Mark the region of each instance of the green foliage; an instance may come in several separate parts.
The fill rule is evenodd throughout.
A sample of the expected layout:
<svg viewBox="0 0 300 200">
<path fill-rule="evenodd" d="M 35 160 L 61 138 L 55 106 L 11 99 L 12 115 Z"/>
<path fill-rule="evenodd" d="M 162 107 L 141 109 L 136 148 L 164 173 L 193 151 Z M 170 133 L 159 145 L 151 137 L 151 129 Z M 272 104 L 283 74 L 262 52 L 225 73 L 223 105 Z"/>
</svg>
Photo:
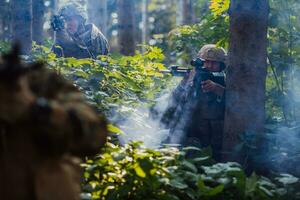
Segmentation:
<svg viewBox="0 0 300 200">
<path fill-rule="evenodd" d="M 0 41 L 0 54 L 8 52 L 10 49 L 10 44 L 7 42 Z"/>
<path fill-rule="evenodd" d="M 89 101 L 97 107 L 97 108 L 111 117 L 113 112 L 121 106 L 134 106 L 142 102 L 142 103 L 151 104 L 157 93 L 164 87 L 169 76 L 159 72 L 166 68 L 162 63 L 164 56 L 159 48 L 156 47 L 144 46 L 147 50 L 143 53 L 138 53 L 133 56 L 100 56 L 97 60 L 89 59 L 59 58 L 46 47 L 42 46 L 34 45 L 33 50 L 33 60 L 42 60 L 48 63 L 49 67 L 54 69 L 74 82 L 84 93 Z"/>
<path fill-rule="evenodd" d="M 222 4 L 223 1 L 212 1 L 210 8 L 212 10 L 207 10 L 206 13 L 202 17 L 200 22 L 196 24 L 192 25 L 187 25 L 181 26 L 172 30 L 169 34 L 170 44 L 170 48 L 174 50 L 174 53 L 176 53 L 176 57 L 188 61 L 192 58 L 189 56 L 195 56 L 201 47 L 205 44 L 216 44 L 223 47 L 228 48 L 228 41 L 229 37 L 228 32 L 229 24 L 229 20 L 228 16 L 225 11 L 227 10 L 230 1 L 226 1 Z"/>
<path fill-rule="evenodd" d="M 300 38 L 299 34 L 300 29 L 299 22 L 299 2 L 294 0 L 280 1 L 272 1 L 270 3 L 271 8 L 270 12 L 268 37 L 269 41 L 268 56 L 270 67 L 270 74 L 267 80 L 267 94 L 268 102 L 267 107 L 270 113 L 269 118 L 272 118 L 273 114 L 271 109 L 275 107 L 276 111 L 276 118 L 280 118 L 285 120 L 285 122 L 290 122 L 295 120 L 299 120 L 300 113 L 298 112 L 300 104 L 298 100 L 299 96 L 298 80 L 300 57 L 299 58 L 300 48 L 299 44 Z"/>
<path fill-rule="evenodd" d="M 83 189 L 86 194 L 90 194 L 92 199 L 104 199 L 108 200 L 129 199 L 158 199 L 175 200 L 180 199 L 184 200 L 209 199 L 224 199 L 253 200 L 257 199 L 261 200 L 278 199 L 300 199 L 299 191 L 300 183 L 298 178 L 286 174 L 282 174 L 272 180 L 253 174 L 249 177 L 245 175 L 239 164 L 235 163 L 220 163 L 214 164 L 210 158 L 209 151 L 199 149 L 195 147 L 187 147 L 180 150 L 173 147 L 167 147 L 157 150 L 142 148 L 141 143 L 133 142 L 124 146 L 118 146 L 108 142 L 102 153 L 96 159 L 87 161 L 83 166 L 85 168 Z"/>
<path fill-rule="evenodd" d="M 211 10 L 214 16 L 226 15 L 226 11 L 227 12 L 229 8 L 230 0 L 211 0 L 210 10 Z"/>
</svg>

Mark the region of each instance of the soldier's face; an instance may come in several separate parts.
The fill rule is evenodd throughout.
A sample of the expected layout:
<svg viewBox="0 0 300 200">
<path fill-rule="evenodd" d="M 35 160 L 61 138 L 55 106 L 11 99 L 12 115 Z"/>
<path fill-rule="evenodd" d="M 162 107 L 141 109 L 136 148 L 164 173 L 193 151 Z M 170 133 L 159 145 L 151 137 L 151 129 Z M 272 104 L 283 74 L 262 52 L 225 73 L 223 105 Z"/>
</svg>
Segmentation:
<svg viewBox="0 0 300 200">
<path fill-rule="evenodd" d="M 208 71 L 215 72 L 219 72 L 221 69 L 221 63 L 217 61 L 215 61 L 205 60 L 204 63 L 204 69 L 205 67 Z"/>
<path fill-rule="evenodd" d="M 75 17 L 70 17 L 67 19 L 66 20 L 66 27 L 67 31 L 71 34 L 75 34 L 77 31 L 79 26 L 79 22 L 77 18 L 74 16 Z"/>
</svg>

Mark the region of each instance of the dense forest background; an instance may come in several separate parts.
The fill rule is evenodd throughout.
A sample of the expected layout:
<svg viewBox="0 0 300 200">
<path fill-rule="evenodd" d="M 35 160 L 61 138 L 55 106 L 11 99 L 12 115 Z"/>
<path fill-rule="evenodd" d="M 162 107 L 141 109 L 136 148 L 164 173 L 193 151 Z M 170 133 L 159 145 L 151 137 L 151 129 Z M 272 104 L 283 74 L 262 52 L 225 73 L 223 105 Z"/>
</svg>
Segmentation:
<svg viewBox="0 0 300 200">
<path fill-rule="evenodd" d="M 227 199 L 299 199 L 300 183 L 296 176 L 300 176 L 299 166 L 300 156 L 300 89 L 299 85 L 300 65 L 300 17 L 299 13 L 300 5 L 297 0 L 280 0 L 256 1 L 269 3 L 269 10 L 256 10 L 267 16 L 268 22 L 266 40 L 255 40 L 253 36 L 257 30 L 252 21 L 247 24 L 240 24 L 243 30 L 236 31 L 239 27 L 229 21 L 238 16 L 234 5 L 239 1 L 218 0 L 78 0 L 87 9 L 88 21 L 96 24 L 108 39 L 111 48 L 109 56 L 101 56 L 95 59 L 58 58 L 50 50 L 55 34 L 50 28 L 50 18 L 61 6 L 70 1 L 56 0 L 1 0 L 0 5 L 0 52 L 6 52 L 14 40 L 22 43 L 24 60 L 29 61 L 43 60 L 47 65 L 74 82 L 86 96 L 87 100 L 107 116 L 111 123 L 109 127 L 110 132 L 123 135 L 121 138 L 128 143 L 124 146 L 117 143 L 113 135 L 100 155 L 81 164 L 85 168 L 82 199 Z M 250 38 L 253 45 L 260 45 L 266 41 L 266 54 L 257 52 L 257 57 L 248 57 L 246 72 L 228 73 L 230 90 L 247 90 L 242 98 L 249 99 L 250 108 L 239 110 L 246 113 L 242 116 L 243 121 L 233 121 L 231 116 L 227 116 L 227 130 L 235 130 L 243 125 L 262 128 L 259 137 L 264 143 L 257 144 L 257 133 L 243 128 L 234 141 L 224 141 L 233 151 L 242 152 L 243 159 L 227 159 L 241 163 L 216 163 L 210 158 L 212 150 L 193 147 L 176 148 L 159 144 L 166 135 L 166 131 L 159 128 L 148 112 L 154 107 L 162 112 L 167 101 L 165 97 L 170 93 L 179 80 L 163 72 L 170 65 L 188 66 L 191 59 L 195 57 L 201 46 L 207 43 L 214 43 L 234 53 L 232 48 L 237 33 L 243 33 Z M 239 63 L 232 54 L 229 63 Z M 240 88 L 234 88 L 235 80 L 239 80 Z M 142 141 L 148 147 L 156 147 L 150 149 L 132 139 Z M 246 82 L 253 83 L 248 91 Z M 248 53 L 235 54 L 241 58 Z M 247 8 L 247 1 L 240 1 Z M 258 67 L 265 62 L 266 68 Z M 230 92 L 228 99 L 234 99 Z M 156 119 L 161 115 L 158 111 Z M 230 2 L 232 6 L 228 13 Z"/>
</svg>

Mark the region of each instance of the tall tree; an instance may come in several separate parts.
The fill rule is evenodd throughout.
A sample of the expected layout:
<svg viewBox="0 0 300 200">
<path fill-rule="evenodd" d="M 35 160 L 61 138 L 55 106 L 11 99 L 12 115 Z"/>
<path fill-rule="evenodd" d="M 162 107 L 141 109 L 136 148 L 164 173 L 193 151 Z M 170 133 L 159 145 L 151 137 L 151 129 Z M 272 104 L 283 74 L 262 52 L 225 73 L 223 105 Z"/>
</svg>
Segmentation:
<svg viewBox="0 0 300 200">
<path fill-rule="evenodd" d="M 92 0 L 88 0 L 87 8 L 88 14 L 88 18 L 90 22 L 95 24 L 96 26 L 100 28 L 103 34 L 106 35 L 107 33 L 107 0 L 96 0 L 98 1 Z"/>
<path fill-rule="evenodd" d="M 50 2 L 50 6 L 49 11 L 50 9 L 50 15 L 52 16 L 56 14 L 57 14 L 58 8 L 58 6 L 59 0 L 51 0 Z M 49 28 L 48 33 L 52 38 L 53 40 L 55 37 L 55 33 L 51 28 L 50 30 Z"/>
<path fill-rule="evenodd" d="M 13 40 L 20 43 L 22 47 L 22 53 L 25 54 L 29 53 L 31 49 L 32 45 L 32 0 L 11 0 L 12 12 L 13 10 L 12 17 L 12 32 Z"/>
<path fill-rule="evenodd" d="M 8 41 L 11 36 L 11 6 L 10 8 L 11 2 L 4 1 L 0 1 L 0 36 L 0 40 Z"/>
<path fill-rule="evenodd" d="M 119 29 L 118 36 L 120 48 L 120 52 L 125 55 L 130 55 L 134 54 L 135 49 L 134 30 L 134 5 L 135 0 L 118 0 L 118 15 Z"/>
<path fill-rule="evenodd" d="M 253 134 L 257 143 L 260 135 L 264 133 L 265 111 L 265 81 L 267 69 L 267 25 L 269 9 L 268 0 L 231 0 L 229 11 L 230 19 L 230 38 L 229 57 L 226 92 L 226 102 L 225 121 L 223 145 L 225 155 L 223 160 L 233 160 L 242 162 L 243 156 L 237 145 L 242 143 L 241 138 L 245 139 L 244 134 Z"/>
<path fill-rule="evenodd" d="M 3 40 L 4 39 L 3 34 L 4 36 L 4 16 L 3 14 L 5 13 L 3 13 L 5 9 L 5 1 L 0 1 L 0 40 Z"/>
<path fill-rule="evenodd" d="M 183 2 L 182 4 L 183 0 L 176 0 L 176 25 L 178 26 L 183 24 Z"/>
<path fill-rule="evenodd" d="M 182 8 L 183 15 L 183 24 L 189 24 L 193 23 L 193 7 L 192 0 L 184 0 L 182 1 L 183 7 L 182 5 L 183 9 Z"/>
<path fill-rule="evenodd" d="M 32 6 L 32 14 L 33 18 L 32 25 L 32 39 L 38 43 L 38 44 L 42 44 L 43 38 L 43 31 L 44 19 L 45 9 L 44 0 L 32 0 L 33 5 Z"/>
<path fill-rule="evenodd" d="M 148 6 L 149 0 L 143 0 L 142 3 L 142 25 L 143 23 L 142 30 L 142 42 L 143 44 L 147 44 L 148 38 Z"/>
<path fill-rule="evenodd" d="M 193 4 L 193 0 L 176 0 L 177 4 L 176 3 L 177 10 L 176 8 L 177 12 L 176 23 L 178 25 L 184 25 L 193 23 L 193 17 L 194 19 L 193 13 L 194 15 Z"/>
</svg>

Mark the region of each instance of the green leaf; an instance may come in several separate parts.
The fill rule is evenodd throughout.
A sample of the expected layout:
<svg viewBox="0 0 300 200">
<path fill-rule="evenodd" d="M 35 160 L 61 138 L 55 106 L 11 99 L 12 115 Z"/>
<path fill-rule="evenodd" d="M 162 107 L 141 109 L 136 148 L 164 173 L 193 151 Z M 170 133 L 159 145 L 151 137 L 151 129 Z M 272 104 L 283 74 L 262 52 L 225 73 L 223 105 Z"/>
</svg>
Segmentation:
<svg viewBox="0 0 300 200">
<path fill-rule="evenodd" d="M 107 128 L 109 132 L 119 134 L 123 134 L 124 132 L 122 130 L 115 126 L 111 124 L 108 124 Z"/>
<path fill-rule="evenodd" d="M 186 161 L 183 161 L 182 164 L 185 168 L 195 173 L 197 173 L 198 170 L 197 169 L 195 165 L 190 162 Z"/>
<path fill-rule="evenodd" d="M 180 189 L 184 189 L 188 188 L 188 185 L 184 183 L 183 184 L 183 180 L 178 178 L 176 179 L 174 179 L 170 180 L 169 185 L 175 188 Z"/>
<path fill-rule="evenodd" d="M 218 186 L 213 188 L 209 190 L 206 194 L 206 196 L 215 196 L 220 193 L 224 190 L 224 185 L 220 185 Z"/>
<path fill-rule="evenodd" d="M 139 164 L 136 164 L 134 168 L 134 169 L 136 173 L 139 177 L 144 178 L 146 177 L 146 174 Z"/>
<path fill-rule="evenodd" d="M 281 176 L 274 179 L 280 182 L 285 185 L 293 184 L 298 182 L 299 184 L 299 178 L 293 176 L 289 174 L 281 174 L 279 175 Z"/>
</svg>

